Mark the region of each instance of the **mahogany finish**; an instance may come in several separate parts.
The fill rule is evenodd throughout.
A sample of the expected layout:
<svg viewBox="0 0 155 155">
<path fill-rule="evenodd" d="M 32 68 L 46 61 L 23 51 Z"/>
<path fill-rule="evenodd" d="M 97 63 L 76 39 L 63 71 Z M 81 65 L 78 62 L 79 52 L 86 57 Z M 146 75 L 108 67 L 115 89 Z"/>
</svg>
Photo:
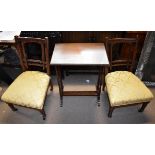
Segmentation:
<svg viewBox="0 0 155 155">
<path fill-rule="evenodd" d="M 37 38 L 33 38 L 21 37 L 15 36 L 15 39 L 17 51 L 20 59 L 21 66 L 23 71 L 29 70 L 31 66 L 37 66 L 42 67 L 43 71 L 46 71 L 49 76 L 51 76 L 50 69 L 49 55 L 48 50 L 48 38 L 43 39 Z M 32 44 L 30 43 L 35 43 L 40 45 L 41 47 L 42 57 L 41 55 L 41 60 L 37 59 L 34 60 L 27 57 L 27 52 L 26 54 L 25 48 L 28 44 Z M 42 115 L 44 120 L 46 119 L 46 115 L 43 107 L 41 110 L 35 109 L 38 110 Z M 7 103 L 9 106 L 13 111 L 17 111 L 13 104 Z M 51 89 L 52 90 L 53 90 L 53 86 L 52 81 L 50 81 Z M 32 109 L 34 108 L 29 108 Z M 26 108 L 28 108 L 27 106 Z"/>
<path fill-rule="evenodd" d="M 109 70 L 112 71 L 114 67 L 118 67 L 119 71 L 121 66 L 125 67 L 126 68 L 122 70 L 127 70 L 132 72 L 133 68 L 135 64 L 136 54 L 137 54 L 138 42 L 138 37 L 136 38 L 110 38 L 106 37 L 106 49 L 108 53 L 109 63 L 110 61 L 110 66 Z M 109 104 L 109 108 L 108 117 L 112 117 L 112 113 L 115 108 L 118 108 L 126 106 L 130 106 L 135 105 L 142 104 L 142 106 L 139 110 L 139 112 L 143 112 L 148 103 L 148 102 L 144 103 L 138 103 L 126 105 L 117 106 L 113 107 Z M 123 51 L 120 47 L 120 56 L 114 59 L 113 56 L 114 52 L 113 47 L 117 44 L 121 44 L 121 47 L 123 47 L 124 51 Z M 104 80 L 103 87 L 103 92 L 105 87 L 105 82 Z M 125 54 L 123 53 L 124 52 L 125 52 Z"/>
<path fill-rule="evenodd" d="M 104 45 L 103 43 L 65 43 L 61 44 L 56 44 L 54 50 L 53 55 L 51 60 L 51 64 L 54 65 L 91 65 L 108 65 L 109 63 Z"/>
<path fill-rule="evenodd" d="M 117 67 L 123 66 L 127 67 L 127 70 L 132 71 L 133 67 L 135 63 L 135 60 L 137 52 L 138 39 L 136 38 L 115 38 L 109 39 L 107 36 L 106 41 L 106 48 L 108 55 L 108 56 L 110 63 L 110 70 L 112 70 L 112 68 Z M 117 52 L 120 52 L 118 57 L 113 58 L 114 53 L 114 49 L 113 51 L 115 45 L 116 45 L 120 44 L 122 46 L 126 46 L 126 53 L 127 53 L 125 57 L 122 56 L 123 50 Z"/>
<path fill-rule="evenodd" d="M 109 63 L 104 45 L 103 43 L 68 43 L 64 44 L 56 44 L 54 50 L 52 59 L 50 64 L 56 66 L 56 70 L 58 85 L 59 85 L 60 99 L 61 101 L 60 106 L 62 106 L 63 102 L 63 96 L 97 96 L 97 102 L 99 106 L 100 104 L 100 95 L 103 78 L 104 75 L 103 74 L 104 69 L 109 65 Z M 77 66 L 77 65 L 86 66 L 98 66 L 99 71 L 98 75 L 98 79 L 95 91 L 64 91 L 64 88 L 62 80 L 61 67 L 66 65 Z"/>
</svg>

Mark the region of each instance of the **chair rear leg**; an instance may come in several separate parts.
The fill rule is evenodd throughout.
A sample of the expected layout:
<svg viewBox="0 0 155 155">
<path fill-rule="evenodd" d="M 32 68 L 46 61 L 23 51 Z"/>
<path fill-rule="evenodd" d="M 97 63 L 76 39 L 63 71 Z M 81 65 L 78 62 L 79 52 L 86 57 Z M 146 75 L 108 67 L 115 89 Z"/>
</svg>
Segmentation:
<svg viewBox="0 0 155 155">
<path fill-rule="evenodd" d="M 149 102 L 144 102 L 146 103 L 143 103 L 141 107 L 138 111 L 141 112 L 143 112 Z"/>
<path fill-rule="evenodd" d="M 112 117 L 112 113 L 114 109 L 115 108 L 110 106 L 109 108 L 108 117 Z"/>
<path fill-rule="evenodd" d="M 13 106 L 15 105 L 7 103 L 8 105 L 12 110 L 13 111 L 17 111 L 18 109 Z"/>
<path fill-rule="evenodd" d="M 43 120 L 47 119 L 46 118 L 46 114 L 44 110 L 45 109 L 40 109 L 42 110 L 39 110 L 43 117 Z"/>
</svg>

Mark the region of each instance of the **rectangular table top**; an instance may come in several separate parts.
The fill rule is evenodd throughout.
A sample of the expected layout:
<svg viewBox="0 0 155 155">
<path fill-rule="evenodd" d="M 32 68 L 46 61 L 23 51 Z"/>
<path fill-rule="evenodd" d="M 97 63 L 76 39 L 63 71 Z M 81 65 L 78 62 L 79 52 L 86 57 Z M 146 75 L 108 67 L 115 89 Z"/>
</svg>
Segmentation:
<svg viewBox="0 0 155 155">
<path fill-rule="evenodd" d="M 15 42 L 14 39 L 15 34 L 16 35 L 20 35 L 21 31 L 1 31 L 0 34 L 0 43 L 14 43 Z"/>
<path fill-rule="evenodd" d="M 104 43 L 58 43 L 60 44 L 56 44 L 54 49 L 53 54 L 50 65 L 109 65 L 109 63 L 107 55 L 105 48 Z"/>
</svg>

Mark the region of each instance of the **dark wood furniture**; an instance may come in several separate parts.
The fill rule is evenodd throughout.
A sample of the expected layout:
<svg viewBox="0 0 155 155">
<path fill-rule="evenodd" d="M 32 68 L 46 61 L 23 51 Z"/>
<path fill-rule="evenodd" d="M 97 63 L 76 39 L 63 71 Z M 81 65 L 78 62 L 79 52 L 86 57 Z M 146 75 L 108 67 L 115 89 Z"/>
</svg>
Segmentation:
<svg viewBox="0 0 155 155">
<path fill-rule="evenodd" d="M 48 49 L 48 38 L 43 39 L 39 38 L 35 38 L 21 37 L 15 36 L 16 46 L 20 60 L 21 66 L 23 71 L 22 75 L 24 73 L 31 68 L 32 69 L 36 71 L 36 67 L 38 68 L 38 67 L 42 68 L 43 71 L 47 73 L 48 76 L 49 74 L 49 79 L 51 79 L 50 77 L 51 75 L 50 69 L 50 65 Z M 33 59 L 29 58 L 26 50 L 24 49 L 30 44 L 34 44 L 32 43 L 40 45 L 41 51 L 42 52 L 41 55 L 40 60 L 39 58 Z M 43 116 L 44 121 L 46 117 L 46 115 L 44 109 L 44 105 L 41 109 L 37 108 L 34 108 L 28 103 L 29 104 L 24 106 L 25 107 L 26 107 L 38 110 Z M 35 83 L 39 85 L 40 85 L 38 89 L 42 89 L 42 87 L 40 84 L 40 82 L 36 75 L 33 74 L 37 73 L 39 76 L 38 72 L 33 72 L 31 76 L 37 81 L 37 80 L 39 81 Z M 19 103 L 7 103 L 12 110 L 14 111 L 18 110 L 14 107 L 14 105 L 23 106 L 23 105 Z M 33 93 L 31 89 L 30 88 L 30 92 L 26 92 L 26 94 L 25 98 L 30 95 L 28 95 L 29 93 L 32 98 L 33 98 L 32 94 L 38 95 L 36 94 L 35 93 L 35 89 Z M 51 80 L 50 80 L 49 85 L 51 86 L 51 90 L 53 90 L 53 85 Z M 43 79 L 45 75 L 46 77 L 46 74 L 42 74 L 41 76 Z M 47 92 L 48 88 L 45 89 L 45 95 Z M 29 83 L 34 81 L 28 81 L 28 85 Z M 2 98 L 4 102 L 5 102 L 3 98 L 3 95 Z M 35 68 L 32 68 L 32 66 L 35 67 Z M 43 100 L 45 101 L 45 97 Z M 25 87 L 23 90 L 24 91 Z M 31 87 L 30 85 L 29 87 Z M 40 72 L 40 69 L 39 70 Z M 44 82 L 44 79 L 43 80 Z M 7 93 L 7 90 L 6 91 Z"/>
<path fill-rule="evenodd" d="M 113 71 L 120 70 L 120 69 L 132 71 L 135 64 L 135 59 L 137 52 L 138 39 L 136 38 L 110 38 L 106 37 L 105 44 L 105 46 L 107 53 L 110 65 L 110 66 L 108 70 L 106 70 L 106 75 L 110 70 L 110 72 Z M 103 85 L 102 90 L 104 91 L 105 86 L 105 82 L 103 80 Z M 125 51 L 125 56 L 124 54 Z M 123 49 L 125 50 L 122 50 Z M 121 51 L 118 51 L 119 50 Z"/>
<path fill-rule="evenodd" d="M 61 39 L 61 43 L 105 43 L 105 38 L 108 37 L 120 37 L 124 36 L 126 32 L 124 31 L 61 31 L 62 36 Z M 75 74 L 82 74 L 84 73 L 93 74 L 91 73 L 96 74 L 98 73 L 98 70 L 96 66 L 77 66 L 75 67 L 71 66 L 64 66 L 63 69 L 65 71 L 66 75 Z"/>
<path fill-rule="evenodd" d="M 49 42 L 50 56 L 52 56 L 53 51 L 55 43 L 105 43 L 105 39 L 106 37 L 113 38 L 122 38 L 120 37 L 132 38 L 136 37 L 138 34 L 138 50 L 135 63 L 136 62 L 137 63 L 139 59 L 140 54 L 143 44 L 145 37 L 146 32 L 142 31 L 21 31 L 21 37 L 36 37 L 42 38 L 47 37 L 49 38 Z M 73 67 L 71 66 L 64 66 L 62 70 L 64 70 L 67 76 L 68 75 L 71 73 L 80 74 L 84 71 L 88 73 L 88 74 L 91 73 L 97 74 L 97 68 L 94 66 L 89 67 L 87 66 L 81 68 L 80 66 Z M 52 71 L 52 74 L 55 74 L 55 69 L 51 67 Z M 127 53 L 123 50 L 124 55 Z M 117 51 L 119 51 L 118 48 Z"/>
<path fill-rule="evenodd" d="M 104 43 L 105 41 L 105 37 L 113 37 L 111 38 L 116 37 L 114 38 L 118 37 L 121 37 L 125 35 L 127 33 L 124 31 L 61 31 L 61 43 Z"/>
<path fill-rule="evenodd" d="M 110 64 L 110 70 L 111 72 L 114 67 L 125 67 L 127 70 L 132 71 L 133 68 L 135 64 L 135 60 L 137 52 L 138 40 L 137 38 L 115 38 L 109 39 L 111 38 L 106 37 L 106 44 L 105 42 L 106 47 L 106 51 L 107 51 Z M 120 47 L 125 48 L 125 50 L 126 54 L 124 56 L 124 51 L 121 49 L 119 52 L 118 50 L 116 55 L 114 52 L 116 52 L 114 49 L 116 45 L 119 45 L 119 49 Z"/>
<path fill-rule="evenodd" d="M 100 102 L 100 93 L 101 89 L 103 72 L 104 70 L 109 64 L 107 56 L 104 45 L 103 43 L 66 43 L 62 44 L 56 44 L 54 50 L 50 65 L 51 64 L 56 66 L 57 79 L 59 87 L 60 97 L 61 102 L 60 106 L 62 106 L 63 102 L 63 96 L 97 96 L 97 101 L 99 106 Z M 61 67 L 66 65 L 69 66 L 69 65 L 76 66 L 82 66 L 80 67 L 87 66 L 98 66 L 99 71 L 98 80 L 95 91 L 64 91 L 64 87 L 63 85 L 61 71 Z"/>
<path fill-rule="evenodd" d="M 107 51 L 110 64 L 110 66 L 109 71 L 112 72 L 113 70 L 113 68 L 118 68 L 118 70 L 122 69 L 123 71 L 126 70 L 132 72 L 133 68 L 135 64 L 136 57 L 138 44 L 138 38 L 112 38 L 112 39 L 107 37 L 106 40 L 106 51 Z M 145 111 L 144 110 L 145 108 L 149 102 L 138 102 L 130 104 L 123 105 L 111 106 L 111 104 L 109 104 L 109 108 L 108 117 L 111 117 L 112 115 L 113 110 L 116 108 L 133 105 L 140 104 L 142 104 L 142 106 L 139 110 L 139 112 Z M 122 48 L 119 49 L 121 49 L 119 54 L 118 56 L 114 58 L 113 55 L 115 51 L 113 49 L 115 45 L 121 44 L 121 48 L 122 46 L 124 50 L 125 48 L 125 55 L 121 52 L 123 52 Z M 103 91 L 105 87 L 105 84 L 103 81 Z M 125 102 L 126 99 L 125 98 L 123 102 Z M 125 72 L 124 76 L 126 74 Z M 118 78 L 120 77 L 115 77 Z M 119 78 L 118 81 L 120 80 Z M 123 78 L 122 81 L 124 80 Z M 136 88 L 136 85 L 135 86 Z"/>
<path fill-rule="evenodd" d="M 19 54 L 20 62 L 23 72 L 24 71 L 28 70 L 31 66 L 34 66 L 41 67 L 44 72 L 47 72 L 48 75 L 51 76 L 50 64 L 49 53 L 49 49 L 48 40 L 47 36 L 45 39 L 38 38 L 34 38 L 22 37 L 15 36 L 16 43 L 18 54 Z M 40 57 L 37 56 L 36 59 L 29 57 L 28 58 L 28 53 L 27 53 L 25 48 L 27 48 L 25 47 L 29 45 L 27 44 L 34 44 L 32 43 L 40 45 L 41 50 Z M 53 86 L 52 79 L 50 83 L 51 85 L 51 90 L 53 90 Z"/>
</svg>

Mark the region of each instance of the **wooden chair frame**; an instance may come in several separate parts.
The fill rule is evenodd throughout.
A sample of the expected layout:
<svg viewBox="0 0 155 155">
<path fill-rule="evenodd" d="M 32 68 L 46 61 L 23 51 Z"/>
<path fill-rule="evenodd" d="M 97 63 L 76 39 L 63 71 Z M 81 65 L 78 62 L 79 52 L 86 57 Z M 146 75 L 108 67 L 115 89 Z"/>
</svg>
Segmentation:
<svg viewBox="0 0 155 155">
<path fill-rule="evenodd" d="M 105 45 L 106 49 L 110 64 L 110 71 L 112 70 L 112 66 L 113 67 L 128 66 L 126 67 L 129 69 L 127 70 L 132 72 L 133 68 L 135 64 L 135 60 L 137 52 L 138 42 L 138 38 L 115 38 L 109 39 L 107 36 L 106 39 L 106 43 Z M 112 57 L 113 53 L 113 49 L 114 45 L 116 45 L 117 44 L 125 44 L 129 46 L 127 47 L 130 47 L 128 51 L 128 54 L 126 58 L 117 60 L 114 61 Z M 130 58 L 131 54 L 132 51 L 132 58 Z M 134 46 L 134 50 L 133 48 Z"/>
<path fill-rule="evenodd" d="M 47 70 L 46 71 L 49 76 L 51 76 L 50 67 L 49 57 L 48 48 L 48 40 L 47 36 L 45 39 L 35 38 L 28 37 L 30 38 L 24 37 L 15 36 L 15 38 L 16 46 L 20 61 L 21 66 L 23 71 L 25 71 L 29 69 L 29 66 L 38 66 L 43 68 L 43 70 Z M 42 56 L 42 60 L 37 60 L 29 59 L 27 58 L 25 50 L 24 45 L 29 44 L 31 43 L 36 43 L 40 45 L 41 47 Z M 34 108 L 26 107 L 27 108 L 38 110 L 42 115 L 44 121 L 46 118 L 46 114 L 43 105 L 43 107 L 42 109 L 38 109 Z M 13 111 L 17 111 L 17 108 L 14 107 L 14 104 L 10 103 L 7 103 L 8 105 L 12 110 Z M 51 91 L 53 90 L 53 86 L 51 78 L 49 84 L 51 87 Z M 26 106 L 16 105 L 19 106 L 24 107 Z M 46 95 L 48 90 L 47 88 Z M 45 103 L 45 98 L 44 101 Z"/>
<path fill-rule="evenodd" d="M 107 37 L 106 36 L 106 41 L 105 45 L 106 49 L 110 64 L 110 66 L 109 70 L 112 71 L 112 68 L 115 67 L 126 66 L 128 69 L 128 71 L 132 72 L 133 68 L 135 64 L 135 60 L 137 52 L 138 42 L 138 37 L 136 38 L 114 38 L 110 39 Z M 113 53 L 113 46 L 117 44 L 124 44 L 124 43 L 130 46 L 129 52 L 133 52 L 132 54 L 132 58 L 130 58 L 131 54 L 129 53 L 128 52 L 128 57 L 124 59 L 118 60 L 113 61 L 112 57 Z M 109 108 L 108 117 L 112 117 L 113 110 L 117 108 L 128 106 L 137 105 L 142 104 L 141 108 L 137 111 L 142 112 L 143 112 L 149 102 L 138 103 L 125 105 L 117 106 L 111 106 L 110 104 L 110 100 L 109 102 Z M 105 83 L 104 81 L 103 90 L 105 87 Z"/>
</svg>

